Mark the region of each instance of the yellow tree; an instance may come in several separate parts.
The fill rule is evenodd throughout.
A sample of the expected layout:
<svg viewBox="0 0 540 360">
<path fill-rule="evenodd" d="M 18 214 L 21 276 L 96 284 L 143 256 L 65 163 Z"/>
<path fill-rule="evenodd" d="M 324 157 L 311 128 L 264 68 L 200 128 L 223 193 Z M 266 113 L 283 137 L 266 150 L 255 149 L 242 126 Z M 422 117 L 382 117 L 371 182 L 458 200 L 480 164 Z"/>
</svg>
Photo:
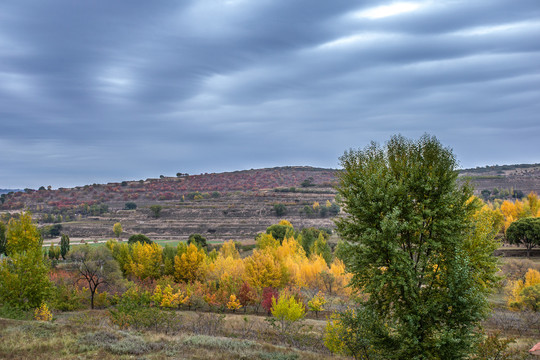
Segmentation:
<svg viewBox="0 0 540 360">
<path fill-rule="evenodd" d="M 239 253 L 235 246 L 235 243 L 231 240 L 229 241 L 225 241 L 219 251 L 220 255 L 225 258 L 230 257 L 234 259 L 239 259 L 240 257 Z"/>
<path fill-rule="evenodd" d="M 534 192 L 530 192 L 527 197 L 528 207 L 530 214 L 530 216 L 536 217 L 540 217 L 540 201 L 537 194 Z"/>
<path fill-rule="evenodd" d="M 290 227 L 294 227 L 293 226 L 288 220 L 284 219 L 283 219 L 279 221 L 278 225 L 286 226 Z"/>
<path fill-rule="evenodd" d="M 278 240 L 274 238 L 271 234 L 261 234 L 257 237 L 256 244 L 257 242 L 257 247 L 262 250 L 269 248 L 276 248 L 280 245 Z"/>
<path fill-rule="evenodd" d="M 192 282 L 196 280 L 203 280 L 205 276 L 205 271 L 204 264 L 206 257 L 206 255 L 202 249 L 198 249 L 195 244 L 191 243 L 187 248 L 185 252 L 180 255 L 175 255 L 175 262 L 174 266 L 175 270 L 174 275 L 176 281 Z"/>
<path fill-rule="evenodd" d="M 130 260 L 127 266 L 129 273 L 141 279 L 151 278 L 155 279 L 159 278 L 161 274 L 162 256 L 162 247 L 156 243 L 149 244 L 145 243 L 137 242 L 131 246 Z"/>
<path fill-rule="evenodd" d="M 42 244 L 41 235 L 39 231 L 32 221 L 32 215 L 28 212 L 20 214 L 19 219 L 11 218 L 8 223 L 6 234 L 6 252 L 8 256 L 14 253 L 19 253 L 30 250 L 41 249 Z"/>
<path fill-rule="evenodd" d="M 118 222 L 113 225 L 113 231 L 117 238 L 119 238 L 122 232 L 123 231 L 122 226 L 120 222 Z"/>
<path fill-rule="evenodd" d="M 249 285 L 259 290 L 260 290 L 266 287 L 272 287 L 277 288 L 286 282 L 286 273 L 284 267 L 268 252 L 255 249 L 252 256 L 246 258 L 244 262 L 245 266 L 245 278 Z"/>
</svg>

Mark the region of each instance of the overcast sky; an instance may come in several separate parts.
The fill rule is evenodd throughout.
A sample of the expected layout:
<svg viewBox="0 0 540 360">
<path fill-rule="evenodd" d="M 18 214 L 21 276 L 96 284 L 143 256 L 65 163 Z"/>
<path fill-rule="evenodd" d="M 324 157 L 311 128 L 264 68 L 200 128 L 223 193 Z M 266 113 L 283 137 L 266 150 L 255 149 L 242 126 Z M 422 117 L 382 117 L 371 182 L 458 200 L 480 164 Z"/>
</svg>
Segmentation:
<svg viewBox="0 0 540 360">
<path fill-rule="evenodd" d="M 5 0 L 0 3 L 0 189 L 47 186 L 60 187 L 174 175 L 178 172 L 203 173 L 288 165 L 305 165 L 338 168 L 338 158 L 348 148 L 363 148 L 372 140 L 384 143 L 394 133 L 416 138 L 426 132 L 438 137 L 443 144 L 454 149 L 462 167 L 540 162 L 540 2 L 536 0 L 441 0 L 402 2 L 334 0 L 245 0 L 141 1 Z"/>
</svg>

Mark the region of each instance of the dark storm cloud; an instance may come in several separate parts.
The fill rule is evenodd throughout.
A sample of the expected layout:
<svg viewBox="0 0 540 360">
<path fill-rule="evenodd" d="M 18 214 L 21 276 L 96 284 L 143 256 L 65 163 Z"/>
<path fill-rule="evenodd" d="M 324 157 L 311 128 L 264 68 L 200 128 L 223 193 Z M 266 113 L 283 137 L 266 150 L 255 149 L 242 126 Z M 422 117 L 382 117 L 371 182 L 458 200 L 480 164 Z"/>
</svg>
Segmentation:
<svg viewBox="0 0 540 360">
<path fill-rule="evenodd" d="M 540 162 L 533 145 L 539 133 L 540 93 L 540 8 L 536 0 L 425 1 L 401 3 L 381 1 L 363 2 L 361 6 L 351 1 L 238 0 L 73 2 L 10 1 L 0 3 L 0 152 L 3 156 L 0 188 L 15 187 L 61 186 L 142 178 L 180 171 L 194 173 L 295 164 L 336 167 L 338 158 L 348 147 L 363 147 L 371 140 L 384 141 L 397 132 L 416 138 L 426 131 L 439 137 L 444 144 L 454 148 L 464 167 L 507 162 Z"/>
</svg>

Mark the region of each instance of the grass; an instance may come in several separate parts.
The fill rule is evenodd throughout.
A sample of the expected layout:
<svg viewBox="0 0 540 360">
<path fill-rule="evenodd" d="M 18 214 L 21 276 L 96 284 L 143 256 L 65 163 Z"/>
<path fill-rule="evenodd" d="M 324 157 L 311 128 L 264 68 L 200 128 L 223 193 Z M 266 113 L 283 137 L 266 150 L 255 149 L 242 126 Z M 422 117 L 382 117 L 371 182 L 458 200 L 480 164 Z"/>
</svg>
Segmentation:
<svg viewBox="0 0 540 360">
<path fill-rule="evenodd" d="M 290 360 L 340 359 L 326 352 L 315 349 L 309 350 L 268 342 L 264 338 L 273 338 L 261 327 L 265 325 L 264 317 L 248 316 L 250 322 L 257 326 L 249 329 L 253 338 L 260 332 L 262 339 L 248 339 L 242 338 L 243 315 L 227 314 L 221 333 L 214 336 L 194 333 L 201 318 L 197 312 L 183 312 L 181 327 L 174 332 L 167 334 L 151 331 L 137 331 L 121 330 L 110 324 L 107 311 L 94 310 L 58 314 L 53 322 L 41 322 L 25 320 L 0 319 L 0 359 L 29 359 L 33 358 L 46 359 L 98 358 L 102 360 L 143 358 L 148 359 L 215 359 L 220 360 L 233 359 Z"/>
</svg>

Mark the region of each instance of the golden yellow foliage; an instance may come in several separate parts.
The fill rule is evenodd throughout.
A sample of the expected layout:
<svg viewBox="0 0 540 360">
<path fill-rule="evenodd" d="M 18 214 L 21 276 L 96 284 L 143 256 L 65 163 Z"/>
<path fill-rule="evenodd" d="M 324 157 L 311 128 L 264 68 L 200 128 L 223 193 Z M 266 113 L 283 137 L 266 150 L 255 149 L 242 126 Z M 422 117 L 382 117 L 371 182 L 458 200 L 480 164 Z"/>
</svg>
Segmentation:
<svg viewBox="0 0 540 360">
<path fill-rule="evenodd" d="M 39 231 L 32 221 L 32 215 L 28 212 L 21 212 L 19 219 L 11 218 L 8 223 L 5 236 L 7 242 L 6 246 L 7 254 L 10 255 L 16 253 L 20 253 L 24 251 L 40 249 L 42 244 L 41 235 Z"/>
<path fill-rule="evenodd" d="M 521 280 L 511 281 L 508 287 L 509 296 L 508 301 L 508 305 L 512 308 L 517 308 L 521 305 L 522 301 L 521 293 L 524 288 L 534 286 L 540 283 L 540 272 L 534 269 L 529 269 L 525 276 L 525 281 Z"/>
<path fill-rule="evenodd" d="M 239 253 L 235 246 L 235 244 L 232 239 L 228 241 L 225 241 L 219 251 L 220 255 L 225 258 L 230 257 L 234 259 L 239 259 L 240 257 Z"/>
<path fill-rule="evenodd" d="M 35 309 L 34 312 L 34 319 L 38 321 L 51 321 L 53 317 L 52 313 L 49 311 L 48 306 L 44 303 L 42 303 L 40 307 Z"/>
<path fill-rule="evenodd" d="M 191 243 L 187 248 L 186 252 L 181 254 L 181 256 L 176 255 L 174 267 L 175 269 L 174 276 L 176 281 L 182 281 L 191 282 L 197 280 L 204 280 L 206 273 L 204 264 L 206 257 L 206 255 L 203 250 L 199 250 L 195 244 Z"/>
<path fill-rule="evenodd" d="M 283 219 L 279 221 L 278 225 L 280 225 L 292 227 L 294 226 L 287 220 Z"/>
<path fill-rule="evenodd" d="M 128 262 L 125 266 L 127 273 L 131 274 L 141 279 L 151 278 L 155 279 L 159 278 L 161 274 L 162 254 L 163 248 L 157 243 L 148 244 L 146 243 L 137 242 L 131 246 L 131 253 Z"/>
<path fill-rule="evenodd" d="M 280 246 L 279 241 L 276 239 L 270 234 L 260 234 L 257 240 L 257 247 L 262 250 L 269 248 L 276 248 Z"/>
<path fill-rule="evenodd" d="M 245 268 L 245 279 L 251 287 L 258 289 L 262 289 L 266 287 L 278 287 L 287 282 L 287 275 L 286 270 L 274 257 L 274 256 L 267 251 L 259 250 L 255 249 L 252 256 L 249 257 L 244 260 Z"/>
<path fill-rule="evenodd" d="M 234 294 L 231 294 L 229 300 L 229 301 L 227 304 L 227 308 L 231 310 L 235 311 L 241 308 L 242 306 L 239 301 Z"/>
</svg>

